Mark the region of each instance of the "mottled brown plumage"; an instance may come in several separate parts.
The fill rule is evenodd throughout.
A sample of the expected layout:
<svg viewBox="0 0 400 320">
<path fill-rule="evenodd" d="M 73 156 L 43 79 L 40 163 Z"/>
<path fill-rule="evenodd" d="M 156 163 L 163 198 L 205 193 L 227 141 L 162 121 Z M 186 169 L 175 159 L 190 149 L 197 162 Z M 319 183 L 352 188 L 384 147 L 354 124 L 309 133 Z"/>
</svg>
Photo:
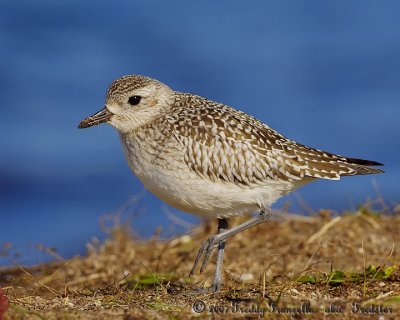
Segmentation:
<svg viewBox="0 0 400 320">
<path fill-rule="evenodd" d="M 255 183 L 261 184 L 267 180 L 283 180 L 292 181 L 310 178 L 338 179 L 342 176 L 377 173 L 381 174 L 382 170 L 370 167 L 379 163 L 345 157 L 308 147 L 288 139 L 251 116 L 227 106 L 191 94 L 175 93 L 175 102 L 169 113 L 163 116 L 154 125 L 164 124 L 167 132 L 171 133 L 182 146 L 184 150 L 184 161 L 192 171 L 204 178 L 214 181 L 220 180 L 247 185 Z"/>
</svg>

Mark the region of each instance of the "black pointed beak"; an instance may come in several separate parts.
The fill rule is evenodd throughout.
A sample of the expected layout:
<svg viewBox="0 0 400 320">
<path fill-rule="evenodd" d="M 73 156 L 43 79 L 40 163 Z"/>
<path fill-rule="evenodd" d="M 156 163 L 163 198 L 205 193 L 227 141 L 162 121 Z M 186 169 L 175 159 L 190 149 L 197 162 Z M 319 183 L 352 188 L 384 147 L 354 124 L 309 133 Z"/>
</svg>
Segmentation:
<svg viewBox="0 0 400 320">
<path fill-rule="evenodd" d="M 101 123 L 108 122 L 111 118 L 113 114 L 105 107 L 105 108 L 81 121 L 79 125 L 78 126 L 79 129 L 86 128 L 101 124 Z"/>
</svg>

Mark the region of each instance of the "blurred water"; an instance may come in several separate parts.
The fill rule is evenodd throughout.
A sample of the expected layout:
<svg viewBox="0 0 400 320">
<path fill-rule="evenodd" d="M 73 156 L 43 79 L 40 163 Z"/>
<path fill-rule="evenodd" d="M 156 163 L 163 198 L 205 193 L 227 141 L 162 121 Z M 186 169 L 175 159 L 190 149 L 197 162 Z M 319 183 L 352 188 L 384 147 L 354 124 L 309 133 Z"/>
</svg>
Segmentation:
<svg viewBox="0 0 400 320">
<path fill-rule="evenodd" d="M 163 204 L 151 194 L 144 192 L 141 184 L 128 170 L 116 132 L 110 127 L 102 126 L 82 131 L 76 129 L 79 120 L 103 107 L 105 90 L 112 80 L 124 74 L 142 74 L 159 79 L 175 89 L 199 94 L 241 109 L 257 117 L 287 136 L 305 144 L 345 155 L 375 160 L 386 164 L 384 175 L 348 178 L 339 182 L 323 181 L 305 187 L 298 192 L 312 208 L 350 209 L 377 195 L 372 184 L 373 179 L 389 204 L 399 203 L 398 181 L 399 177 L 400 55 L 400 3 L 396 1 L 338 1 L 332 2 L 310 1 L 249 2 L 128 1 L 103 2 L 71 0 L 67 2 L 43 1 L 2 1 L 0 5 L 0 96 L 1 100 L 0 209 L 0 247 L 8 241 L 13 244 L 12 255 L 0 258 L 0 264 L 12 264 L 13 259 L 19 263 L 30 264 L 48 260 L 52 257 L 35 249 L 37 243 L 56 248 L 63 258 L 84 253 L 84 246 L 93 236 L 104 237 L 98 223 L 101 215 L 118 211 L 134 195 L 142 195 L 135 205 L 126 211 L 125 217 L 133 217 L 133 226 L 140 235 L 147 236 L 162 224 L 165 235 L 183 231 L 182 227 L 173 226 L 162 210 Z M 191 216 L 168 207 L 174 214 L 191 222 L 198 221 Z M 279 202 L 278 207 L 288 199 L 293 203 L 293 211 L 300 210 L 293 195 Z M 19 257 L 12 256 L 16 252 L 22 253 Z"/>
</svg>

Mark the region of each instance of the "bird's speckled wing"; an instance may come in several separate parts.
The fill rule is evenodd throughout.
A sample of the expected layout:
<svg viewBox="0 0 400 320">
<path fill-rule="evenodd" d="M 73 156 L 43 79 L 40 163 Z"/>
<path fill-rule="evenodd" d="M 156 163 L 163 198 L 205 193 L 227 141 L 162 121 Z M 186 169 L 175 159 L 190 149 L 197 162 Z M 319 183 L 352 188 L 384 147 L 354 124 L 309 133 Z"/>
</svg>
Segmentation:
<svg viewBox="0 0 400 320">
<path fill-rule="evenodd" d="M 184 161 L 192 171 L 200 176 L 208 178 L 214 181 L 221 180 L 248 185 L 256 183 L 262 183 L 268 180 L 277 180 L 292 181 L 301 180 L 306 177 L 332 179 L 338 179 L 343 175 L 351 175 L 377 173 L 383 171 L 367 166 L 380 164 L 363 160 L 347 158 L 304 146 L 286 138 L 249 115 L 224 105 L 207 100 L 197 96 L 181 94 L 176 98 L 180 111 L 174 112 L 175 116 L 169 121 L 173 127 L 174 137 L 180 142 L 184 149 Z M 191 105 L 185 109 L 182 104 Z"/>
</svg>

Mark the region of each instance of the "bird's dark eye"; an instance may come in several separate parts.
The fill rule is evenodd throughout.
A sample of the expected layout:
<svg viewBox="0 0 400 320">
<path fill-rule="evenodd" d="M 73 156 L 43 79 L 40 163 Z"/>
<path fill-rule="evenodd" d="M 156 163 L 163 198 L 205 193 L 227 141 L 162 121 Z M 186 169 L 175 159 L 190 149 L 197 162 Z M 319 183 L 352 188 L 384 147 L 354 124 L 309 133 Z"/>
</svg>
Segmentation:
<svg viewBox="0 0 400 320">
<path fill-rule="evenodd" d="M 141 97 L 142 96 L 133 95 L 135 96 L 131 96 L 128 100 L 128 103 L 131 105 L 136 105 L 140 103 Z"/>
</svg>

